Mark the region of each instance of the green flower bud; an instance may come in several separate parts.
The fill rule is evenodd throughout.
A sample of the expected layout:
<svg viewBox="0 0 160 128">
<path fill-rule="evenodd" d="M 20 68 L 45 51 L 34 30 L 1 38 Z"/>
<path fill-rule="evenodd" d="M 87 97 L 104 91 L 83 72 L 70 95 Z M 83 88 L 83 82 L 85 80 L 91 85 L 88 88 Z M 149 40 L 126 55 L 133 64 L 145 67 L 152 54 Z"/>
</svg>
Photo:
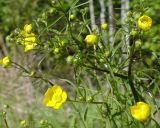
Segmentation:
<svg viewBox="0 0 160 128">
<path fill-rule="evenodd" d="M 73 60 L 73 56 L 68 56 L 66 60 L 68 62 L 66 63 L 72 64 Z"/>
<path fill-rule="evenodd" d="M 108 23 L 103 23 L 102 25 L 101 23 L 101 28 L 102 30 L 106 30 L 108 25 L 106 24 Z"/>
<path fill-rule="evenodd" d="M 3 117 L 5 117 L 7 113 L 4 111 L 2 113 Z"/>
<path fill-rule="evenodd" d="M 21 126 L 26 127 L 28 126 L 28 124 L 26 120 L 23 120 L 20 122 Z"/>
<path fill-rule="evenodd" d="M 132 16 L 132 12 L 130 11 L 129 10 L 126 14 L 127 17 L 131 17 Z"/>
<path fill-rule="evenodd" d="M 3 107 L 7 109 L 8 107 L 9 109 L 9 105 L 8 104 L 4 104 Z"/>
<path fill-rule="evenodd" d="M 104 63 L 105 61 L 105 59 L 104 58 L 100 58 L 100 61 L 99 59 L 100 63 Z"/>
<path fill-rule="evenodd" d="M 76 16 L 75 14 L 71 14 L 70 16 L 70 20 L 75 20 Z"/>
<path fill-rule="evenodd" d="M 89 96 L 87 99 L 88 102 L 92 102 L 93 101 L 93 97 Z"/>
<path fill-rule="evenodd" d="M 135 41 L 135 47 L 136 49 L 140 48 L 142 43 L 140 39 L 139 39 Z"/>
<path fill-rule="evenodd" d="M 106 58 L 108 58 L 110 56 L 110 52 L 109 51 L 105 51 L 104 56 Z"/>
<path fill-rule="evenodd" d="M 90 8 L 86 7 L 84 8 L 85 12 L 88 12 L 90 10 L 88 9 Z"/>
<path fill-rule="evenodd" d="M 40 120 L 40 124 L 43 125 L 47 125 L 48 123 L 48 121 L 46 120 Z"/>
<path fill-rule="evenodd" d="M 62 48 L 65 44 L 65 40 L 64 42 L 63 40 L 59 42 L 59 44 Z"/>
<path fill-rule="evenodd" d="M 73 58 L 73 64 L 78 64 L 79 63 L 79 59 L 77 58 Z"/>
<path fill-rule="evenodd" d="M 130 19 L 129 21 L 129 18 L 125 18 L 124 21 L 125 23 L 129 23 Z"/>
<path fill-rule="evenodd" d="M 55 48 L 54 50 L 54 54 L 58 54 L 60 50 L 58 49 L 60 48 Z"/>
<path fill-rule="evenodd" d="M 81 101 L 85 101 L 84 97 L 81 96 L 77 98 L 80 100 Z"/>
<path fill-rule="evenodd" d="M 130 36 L 131 35 L 134 37 L 139 33 L 135 30 L 133 30 L 130 32 Z"/>
</svg>

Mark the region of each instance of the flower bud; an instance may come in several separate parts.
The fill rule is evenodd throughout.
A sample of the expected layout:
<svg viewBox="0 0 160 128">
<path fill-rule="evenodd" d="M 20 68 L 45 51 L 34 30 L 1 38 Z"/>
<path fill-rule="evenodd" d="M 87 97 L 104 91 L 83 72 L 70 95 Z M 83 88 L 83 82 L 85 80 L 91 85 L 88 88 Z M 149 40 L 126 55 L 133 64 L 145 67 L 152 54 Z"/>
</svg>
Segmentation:
<svg viewBox="0 0 160 128">
<path fill-rule="evenodd" d="M 73 61 L 73 56 L 68 56 L 66 60 L 67 62 L 67 63 L 71 64 Z"/>
<path fill-rule="evenodd" d="M 129 21 L 129 18 L 125 18 L 124 21 L 125 23 L 129 23 L 130 19 Z"/>
<path fill-rule="evenodd" d="M 139 39 L 135 41 L 135 47 L 136 49 L 140 48 L 142 43 L 140 39 Z"/>
<path fill-rule="evenodd" d="M 101 58 L 99 59 L 100 63 L 104 63 L 105 61 L 105 59 L 103 58 Z"/>
<path fill-rule="evenodd" d="M 87 35 L 84 41 L 89 45 L 93 45 L 97 43 L 98 41 L 98 37 L 96 35 L 92 34 L 88 35 Z"/>
<path fill-rule="evenodd" d="M 131 35 L 134 37 L 139 33 L 135 30 L 133 30 L 130 32 L 130 36 Z"/>
<path fill-rule="evenodd" d="M 0 60 L 0 64 L 5 68 L 9 66 L 11 62 L 11 60 L 9 56 L 7 56 L 5 57 Z"/>
<path fill-rule="evenodd" d="M 93 97 L 89 96 L 88 98 L 87 96 L 87 101 L 90 102 L 94 101 L 93 100 Z"/>
<path fill-rule="evenodd" d="M 3 107 L 7 109 L 8 107 L 9 109 L 9 105 L 8 104 L 4 104 Z"/>
<path fill-rule="evenodd" d="M 23 120 L 20 122 L 21 126 L 26 127 L 28 126 L 28 124 L 26 120 Z"/>
<path fill-rule="evenodd" d="M 54 50 L 54 54 L 58 54 L 60 52 L 59 48 L 55 48 Z"/>
<path fill-rule="evenodd" d="M 106 23 L 102 23 L 104 24 L 101 24 L 101 28 L 102 30 L 106 30 L 108 25 Z"/>
<path fill-rule="evenodd" d="M 132 16 L 132 12 L 130 11 L 129 10 L 126 14 L 127 17 L 131 17 Z"/>
<path fill-rule="evenodd" d="M 75 14 L 71 14 L 70 16 L 70 20 L 74 20 L 76 17 L 76 15 Z"/>
<path fill-rule="evenodd" d="M 7 114 L 4 110 L 2 113 L 3 117 L 6 117 L 6 113 Z"/>
<path fill-rule="evenodd" d="M 46 120 L 40 120 L 40 124 L 43 125 L 47 125 L 48 123 L 48 121 Z"/>
<path fill-rule="evenodd" d="M 110 56 L 110 52 L 109 51 L 105 51 L 104 56 L 106 58 L 108 58 Z"/>
<path fill-rule="evenodd" d="M 24 27 L 24 31 L 29 34 L 30 33 L 31 33 L 32 28 L 32 24 L 26 24 Z"/>
</svg>

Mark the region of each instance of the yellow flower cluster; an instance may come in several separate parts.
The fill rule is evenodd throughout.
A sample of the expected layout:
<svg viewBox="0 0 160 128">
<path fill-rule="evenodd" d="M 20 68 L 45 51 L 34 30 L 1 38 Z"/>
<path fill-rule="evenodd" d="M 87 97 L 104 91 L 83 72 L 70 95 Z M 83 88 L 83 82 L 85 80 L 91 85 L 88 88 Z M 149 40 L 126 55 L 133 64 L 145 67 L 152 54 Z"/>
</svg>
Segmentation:
<svg viewBox="0 0 160 128">
<path fill-rule="evenodd" d="M 51 107 L 55 109 L 59 109 L 63 103 L 67 100 L 67 93 L 64 91 L 63 91 L 61 87 L 57 85 L 52 86 L 54 87 L 48 88 L 48 89 L 45 93 L 43 101 L 43 104 L 48 107 Z"/>
<path fill-rule="evenodd" d="M 92 34 L 88 35 L 87 35 L 84 41 L 89 45 L 93 45 L 97 43 L 98 41 L 98 37 L 96 35 Z"/>
<path fill-rule="evenodd" d="M 22 42 L 22 44 L 24 47 L 24 51 L 26 52 L 32 50 L 37 44 L 36 43 L 36 39 L 35 35 L 32 31 L 32 25 L 31 24 L 27 24 L 24 26 L 24 30 L 21 31 L 21 34 L 24 39 Z"/>
<path fill-rule="evenodd" d="M 137 102 L 135 105 L 130 107 L 131 115 L 137 120 L 141 122 L 142 122 L 146 121 L 149 117 L 151 112 L 151 107 L 147 104 L 143 102 Z"/>
<path fill-rule="evenodd" d="M 150 29 L 152 25 L 152 19 L 148 16 L 145 15 L 141 16 L 138 20 L 138 27 L 144 31 L 146 31 Z"/>
<path fill-rule="evenodd" d="M 9 56 L 7 56 L 5 57 L 0 60 L 0 64 L 4 67 L 6 67 L 10 64 L 11 60 L 10 60 Z"/>
</svg>

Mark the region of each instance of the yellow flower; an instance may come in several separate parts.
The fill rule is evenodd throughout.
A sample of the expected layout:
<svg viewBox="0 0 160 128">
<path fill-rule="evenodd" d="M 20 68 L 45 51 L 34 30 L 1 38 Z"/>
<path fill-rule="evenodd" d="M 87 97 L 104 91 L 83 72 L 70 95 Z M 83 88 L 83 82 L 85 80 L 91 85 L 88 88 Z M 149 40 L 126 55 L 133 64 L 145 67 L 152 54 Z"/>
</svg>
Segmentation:
<svg viewBox="0 0 160 128">
<path fill-rule="evenodd" d="M 32 24 L 26 24 L 24 27 L 24 31 L 29 34 L 30 33 L 31 33 L 32 28 Z"/>
<path fill-rule="evenodd" d="M 0 63 L 3 67 L 7 67 L 10 63 L 11 61 L 9 57 L 9 56 L 4 57 L 1 61 L 0 59 Z"/>
<path fill-rule="evenodd" d="M 104 30 L 106 30 L 108 25 L 106 23 L 102 23 L 101 25 L 101 29 Z"/>
<path fill-rule="evenodd" d="M 152 19 L 148 16 L 145 15 L 141 16 L 138 20 L 138 27 L 144 31 L 146 31 L 150 29 L 152 25 Z"/>
<path fill-rule="evenodd" d="M 31 50 L 37 45 L 36 41 L 36 37 L 34 33 L 30 31 L 32 30 L 32 25 L 31 24 L 27 24 L 24 26 L 24 30 L 21 31 L 21 35 L 23 40 L 22 39 L 21 43 L 24 47 L 24 51 L 27 52 Z"/>
<path fill-rule="evenodd" d="M 88 35 L 87 35 L 84 41 L 89 45 L 93 45 L 97 43 L 98 41 L 98 37 L 96 35 L 92 34 Z"/>
<path fill-rule="evenodd" d="M 37 44 L 36 43 L 28 42 L 24 42 L 24 51 L 27 52 L 33 49 Z"/>
<path fill-rule="evenodd" d="M 32 37 L 36 35 L 33 33 L 27 33 L 26 31 L 22 30 L 20 34 L 25 38 L 28 37 Z"/>
<path fill-rule="evenodd" d="M 151 107 L 147 104 L 143 102 L 137 102 L 136 105 L 130 107 L 131 115 L 137 120 L 141 122 L 142 122 L 146 121 L 149 117 L 151 112 Z"/>
<path fill-rule="evenodd" d="M 24 38 L 24 41 L 31 42 L 35 42 L 36 41 L 36 37 L 35 36 L 32 36 Z"/>
<path fill-rule="evenodd" d="M 61 87 L 57 85 L 52 86 L 54 87 L 48 88 L 48 89 L 45 94 L 44 96 L 43 103 L 45 105 L 48 107 L 51 107 L 55 109 L 59 109 L 63 103 L 67 100 L 67 93 L 64 91 L 63 91 Z"/>
</svg>

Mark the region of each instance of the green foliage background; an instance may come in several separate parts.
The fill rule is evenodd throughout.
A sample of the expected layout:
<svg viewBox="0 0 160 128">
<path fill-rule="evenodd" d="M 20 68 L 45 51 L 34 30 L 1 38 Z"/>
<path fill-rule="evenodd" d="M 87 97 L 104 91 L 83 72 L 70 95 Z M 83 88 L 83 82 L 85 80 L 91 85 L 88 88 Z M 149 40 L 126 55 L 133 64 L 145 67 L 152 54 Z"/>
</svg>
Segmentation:
<svg viewBox="0 0 160 128">
<path fill-rule="evenodd" d="M 126 56 L 122 54 L 124 43 L 126 41 L 122 39 L 123 34 L 129 36 L 130 32 L 124 33 L 122 26 L 121 28 L 120 10 L 115 9 L 120 7 L 121 1 L 113 0 L 114 5 L 116 30 L 114 34 L 114 42 L 110 42 L 108 32 L 100 31 L 99 35 L 102 47 L 97 46 L 96 56 L 93 47 L 89 47 L 84 43 L 84 39 L 87 34 L 89 34 L 89 29 L 85 28 L 87 24 L 90 28 L 90 19 L 88 5 L 88 1 L 70 0 L 61 0 L 61 6 L 58 1 L 28 0 L 24 1 L 22 0 L 0 0 L 0 37 L 1 57 L 8 54 L 12 57 L 14 61 L 22 65 L 29 72 L 23 72 L 23 68 L 17 73 L 17 77 L 14 80 L 8 79 L 9 75 L 2 69 L 2 81 L 0 84 L 0 92 L 2 95 L 0 98 L 0 109 L 1 113 L 0 118 L 0 128 L 5 126 L 3 115 L 3 110 L 7 113 L 6 118 L 9 126 L 15 128 L 22 128 L 21 120 L 26 120 L 29 128 L 49 128 L 53 127 L 60 128 L 66 127 L 67 128 L 98 128 L 96 127 L 105 128 L 142 128 L 157 128 L 160 126 L 159 113 L 156 109 L 160 104 L 159 99 L 160 91 L 159 87 L 160 81 L 160 54 L 159 17 L 160 19 L 159 8 L 160 3 L 159 0 L 155 0 L 152 2 L 149 0 L 133 0 L 130 4 L 130 10 L 134 15 L 132 19 L 129 19 L 129 22 L 136 22 L 140 15 L 145 14 L 149 15 L 153 20 L 153 26 L 151 30 L 143 34 L 141 49 L 136 51 L 135 62 L 133 66 L 133 74 L 135 81 L 136 88 L 141 99 L 145 99 L 152 107 L 152 113 L 150 121 L 144 124 L 134 120 L 130 114 L 129 106 L 133 105 L 134 99 L 130 89 L 128 80 L 119 78 L 113 73 L 119 71 L 121 75 L 126 76 L 127 74 L 121 68 L 125 67 L 128 63 Z M 79 100 L 79 103 L 67 102 L 59 111 L 44 107 L 41 103 L 42 98 L 45 91 L 50 85 L 49 81 L 60 84 L 67 90 L 71 99 Z M 24 53 L 22 47 L 18 46 L 16 42 L 16 32 L 23 28 L 26 23 L 32 23 L 34 27 L 34 32 L 37 34 L 38 44 L 37 48 L 32 52 L 28 53 Z M 20 94 L 21 99 L 19 104 L 16 97 L 8 95 L 6 91 L 13 87 L 7 86 L 7 81 L 10 80 L 15 84 L 20 76 L 25 79 L 26 76 L 30 78 L 31 88 L 29 92 L 29 97 L 24 97 L 25 91 Z M 100 27 L 100 20 L 99 22 L 100 9 L 99 4 L 95 4 L 95 11 L 96 23 L 99 29 Z M 104 104 L 94 104 L 89 100 L 87 99 L 91 97 L 95 101 L 104 101 Z M 66 60 L 68 56 L 73 56 L 72 65 L 68 64 Z M 106 73 L 109 70 L 101 71 L 107 67 L 105 67 L 106 62 L 108 65 L 110 74 Z M 70 20 L 69 18 L 71 14 L 77 15 L 74 20 Z M 107 50 L 110 54 L 109 58 L 105 58 L 104 54 Z M 10 68 L 6 71 L 14 75 L 14 69 Z M 55 48 L 59 48 L 59 54 L 55 53 Z M 65 42 L 64 46 L 60 46 L 62 41 Z M 106 13 L 106 17 L 109 17 L 109 13 Z M 135 26 L 132 24 L 130 30 Z M 19 109 L 15 107 L 18 103 Z M 107 1 L 105 7 L 108 8 Z M 13 90 L 15 96 L 17 92 Z M 4 105 L 9 104 L 9 108 Z M 129 23 L 125 23 L 125 25 L 129 25 Z M 37 76 L 41 76 L 40 77 L 36 79 Z"/>
</svg>

